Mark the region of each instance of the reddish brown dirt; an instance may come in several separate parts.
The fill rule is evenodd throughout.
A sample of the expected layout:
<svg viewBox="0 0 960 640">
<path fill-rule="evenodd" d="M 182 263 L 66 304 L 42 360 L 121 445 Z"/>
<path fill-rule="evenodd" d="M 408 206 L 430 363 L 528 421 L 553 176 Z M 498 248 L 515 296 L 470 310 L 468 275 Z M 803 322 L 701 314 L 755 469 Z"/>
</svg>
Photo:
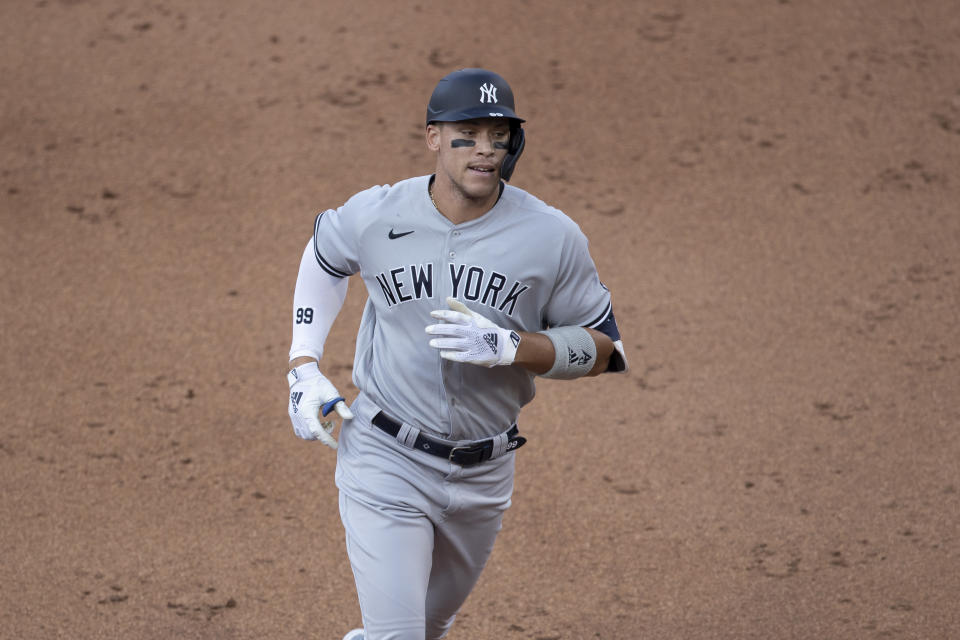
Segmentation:
<svg viewBox="0 0 960 640">
<path fill-rule="evenodd" d="M 587 232 L 602 278 L 612 289 L 633 372 L 575 383 L 544 382 L 521 423 L 532 442 L 519 453 L 517 492 L 492 560 L 450 639 L 955 638 L 960 624 L 960 214 L 960 16 L 955 1 L 762 0 L 553 3 L 543 0 L 460 3 L 315 2 L 44 0 L 0 3 L 0 301 L 2 364 L 0 440 L 0 636 L 7 638 L 337 639 L 360 619 L 336 508 L 332 452 L 295 439 L 286 416 L 284 379 L 292 292 L 300 253 L 317 209 L 338 205 L 357 190 L 432 170 L 422 139 L 424 103 L 438 78 L 459 66 L 496 68 L 513 84 L 530 139 L 514 181 L 572 215 Z M 355 329 L 364 295 L 355 281 L 328 348 L 327 373 L 347 392 Z"/>
</svg>

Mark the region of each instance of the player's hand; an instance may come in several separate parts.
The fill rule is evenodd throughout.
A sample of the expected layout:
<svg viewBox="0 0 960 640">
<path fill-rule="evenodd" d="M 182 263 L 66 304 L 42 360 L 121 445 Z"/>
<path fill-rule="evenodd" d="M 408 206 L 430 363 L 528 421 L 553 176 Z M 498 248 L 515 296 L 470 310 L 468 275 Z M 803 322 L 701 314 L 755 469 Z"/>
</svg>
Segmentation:
<svg viewBox="0 0 960 640">
<path fill-rule="evenodd" d="M 440 350 L 443 358 L 457 362 L 464 362 L 487 367 L 513 364 L 521 338 L 517 332 L 501 328 L 482 315 L 472 311 L 462 303 L 449 296 L 446 300 L 450 308 L 431 311 L 431 316 L 443 322 L 426 326 L 426 333 L 437 337 L 430 340 L 429 345 Z"/>
<path fill-rule="evenodd" d="M 334 410 L 344 420 L 354 418 L 352 413 L 335 387 L 320 371 L 316 362 L 311 362 L 295 368 L 288 373 L 290 389 L 288 411 L 296 436 L 306 440 L 319 440 L 333 449 L 337 449 L 337 440 L 331 435 L 335 424 L 331 421 L 320 421 L 320 415 L 325 416 Z"/>
</svg>

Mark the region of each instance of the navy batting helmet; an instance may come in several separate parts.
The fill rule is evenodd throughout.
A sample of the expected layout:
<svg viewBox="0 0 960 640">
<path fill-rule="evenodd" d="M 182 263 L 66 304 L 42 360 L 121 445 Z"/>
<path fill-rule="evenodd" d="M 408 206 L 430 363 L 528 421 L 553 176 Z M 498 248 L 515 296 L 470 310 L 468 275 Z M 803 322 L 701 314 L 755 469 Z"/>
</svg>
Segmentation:
<svg viewBox="0 0 960 640">
<path fill-rule="evenodd" d="M 525 138 L 521 123 L 525 121 L 516 114 L 513 93 L 509 85 L 500 75 L 488 70 L 476 68 L 468 68 L 453 72 L 441 79 L 434 90 L 427 107 L 426 125 L 436 122 L 453 122 L 481 118 L 504 118 L 510 121 L 511 136 L 507 154 L 501 167 L 501 177 L 508 181 L 525 144 Z"/>
</svg>

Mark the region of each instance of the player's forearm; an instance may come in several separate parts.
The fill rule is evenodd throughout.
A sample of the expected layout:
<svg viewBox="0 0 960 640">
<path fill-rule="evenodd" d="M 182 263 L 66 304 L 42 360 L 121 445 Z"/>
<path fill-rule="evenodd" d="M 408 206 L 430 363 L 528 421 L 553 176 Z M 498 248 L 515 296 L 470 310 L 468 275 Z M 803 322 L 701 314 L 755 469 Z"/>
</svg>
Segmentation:
<svg viewBox="0 0 960 640">
<path fill-rule="evenodd" d="M 521 339 L 514 362 L 532 372 L 539 375 L 548 372 L 555 362 L 556 354 L 551 340 L 541 333 L 520 332 Z M 596 376 L 606 371 L 609 365 L 609 360 L 614 350 L 614 346 L 612 340 L 604 334 L 592 329 L 586 329 L 593 339 L 596 346 L 597 354 L 595 364 L 587 376 Z"/>
<path fill-rule="evenodd" d="M 549 339 L 542 334 L 529 332 L 518 332 L 521 338 L 513 364 L 521 366 L 538 375 L 547 372 L 552 366 L 555 359 L 554 347 Z"/>
<path fill-rule="evenodd" d="M 323 354 L 324 344 L 335 319 L 343 305 L 347 289 L 347 279 L 334 277 L 320 268 L 314 256 L 312 242 L 307 245 L 302 256 L 294 296 L 292 323 L 292 336 L 289 357 L 291 363 L 298 361 L 300 365 L 310 360 L 319 361 Z"/>
<path fill-rule="evenodd" d="M 586 376 L 597 376 L 607 371 L 609 367 L 611 357 L 614 351 L 615 347 L 613 342 L 609 336 L 593 329 L 587 329 L 593 338 L 597 349 L 597 357 L 596 362 L 593 368 Z"/>
</svg>

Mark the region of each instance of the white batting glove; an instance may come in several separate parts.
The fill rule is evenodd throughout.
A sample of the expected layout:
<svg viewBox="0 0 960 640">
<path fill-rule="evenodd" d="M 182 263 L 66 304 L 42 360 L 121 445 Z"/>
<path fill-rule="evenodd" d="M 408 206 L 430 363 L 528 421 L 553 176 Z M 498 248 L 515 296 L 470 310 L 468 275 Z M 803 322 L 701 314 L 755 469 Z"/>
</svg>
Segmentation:
<svg viewBox="0 0 960 640">
<path fill-rule="evenodd" d="M 320 415 L 325 416 L 333 410 L 343 419 L 352 419 L 353 415 L 334 385 L 320 373 L 317 362 L 311 362 L 292 369 L 287 376 L 290 387 L 290 393 L 288 405 L 288 412 L 296 435 L 305 440 L 319 440 L 333 449 L 337 449 L 337 440 L 331 435 L 335 424 L 331 421 L 320 421 Z"/>
<path fill-rule="evenodd" d="M 440 336 L 429 341 L 430 346 L 441 350 L 441 357 L 451 361 L 468 363 L 488 367 L 513 364 L 521 338 L 517 332 L 499 327 L 485 317 L 471 310 L 462 303 L 451 297 L 446 297 L 450 310 L 437 310 L 430 312 L 432 317 L 443 321 L 443 323 L 426 326 L 426 332 L 431 335 Z"/>
</svg>

